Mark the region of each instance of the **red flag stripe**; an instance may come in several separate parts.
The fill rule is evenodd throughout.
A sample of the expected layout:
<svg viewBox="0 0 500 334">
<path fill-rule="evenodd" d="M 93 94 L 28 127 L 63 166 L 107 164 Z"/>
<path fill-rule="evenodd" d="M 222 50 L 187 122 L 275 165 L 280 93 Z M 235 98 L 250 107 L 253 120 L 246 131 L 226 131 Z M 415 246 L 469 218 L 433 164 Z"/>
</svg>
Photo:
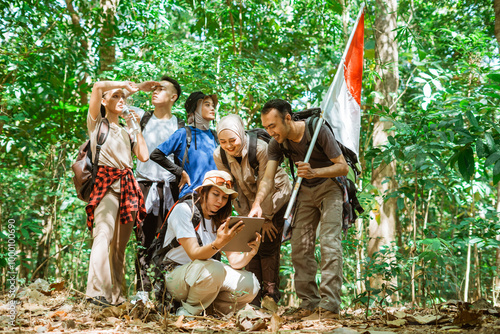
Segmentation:
<svg viewBox="0 0 500 334">
<path fill-rule="evenodd" d="M 363 61 L 364 39 L 364 11 L 361 16 L 346 57 L 345 64 L 345 78 L 348 90 L 360 106 L 361 100 L 361 89 L 362 81 Z"/>
</svg>

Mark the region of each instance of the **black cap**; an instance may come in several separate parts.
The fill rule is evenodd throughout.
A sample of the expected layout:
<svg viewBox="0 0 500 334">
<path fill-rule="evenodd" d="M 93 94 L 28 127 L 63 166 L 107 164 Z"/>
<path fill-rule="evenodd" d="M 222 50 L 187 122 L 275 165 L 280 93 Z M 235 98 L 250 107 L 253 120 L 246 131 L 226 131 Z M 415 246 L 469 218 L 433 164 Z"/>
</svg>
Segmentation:
<svg viewBox="0 0 500 334">
<path fill-rule="evenodd" d="M 185 103 L 185 109 L 188 115 L 193 113 L 196 111 L 198 103 L 199 100 L 203 100 L 207 97 L 211 97 L 214 103 L 215 108 L 216 107 L 218 103 L 218 99 L 216 94 L 208 95 L 207 95 L 200 91 L 198 91 L 190 94 Z"/>
</svg>

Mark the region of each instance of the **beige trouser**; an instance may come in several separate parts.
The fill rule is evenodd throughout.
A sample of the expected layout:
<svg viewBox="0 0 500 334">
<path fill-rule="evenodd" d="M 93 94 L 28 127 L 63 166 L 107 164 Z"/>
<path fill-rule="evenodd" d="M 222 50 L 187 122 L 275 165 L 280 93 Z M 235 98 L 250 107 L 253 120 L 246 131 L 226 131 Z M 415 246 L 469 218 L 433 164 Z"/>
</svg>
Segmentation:
<svg viewBox="0 0 500 334">
<path fill-rule="evenodd" d="M 252 301 L 257 294 L 260 288 L 257 278 L 250 272 L 243 270 L 236 270 L 227 265 L 215 260 L 210 259 L 208 260 L 196 260 L 176 268 L 172 271 L 166 274 L 166 283 L 167 289 L 176 300 L 181 302 L 184 309 L 193 315 L 199 315 L 208 307 L 213 303 L 216 310 L 226 314 L 238 310 Z"/>
<path fill-rule="evenodd" d="M 101 296 L 105 297 L 107 301 L 113 304 L 118 304 L 125 300 L 122 296 L 122 288 L 124 281 L 124 276 L 125 268 L 124 264 L 125 250 L 133 228 L 134 223 L 120 224 L 119 205 L 120 193 L 116 191 L 116 187 L 111 186 L 108 190 L 95 210 L 95 225 L 93 229 L 93 241 L 89 265 L 89 269 L 86 294 L 90 297 L 96 297 Z"/>
<path fill-rule="evenodd" d="M 342 284 L 342 267 L 343 263 L 341 242 L 343 199 L 343 194 L 337 184 L 332 179 L 328 179 L 321 184 L 310 188 L 302 186 L 298 195 L 291 240 L 292 252 L 292 261 L 295 271 L 294 281 L 297 295 L 302 301 L 300 307 L 311 310 L 318 306 L 333 312 L 339 313 L 340 307 L 340 292 Z M 316 282 L 317 264 L 315 257 L 316 230 L 321 220 L 319 235 L 321 255 L 321 279 L 319 292 Z"/>
</svg>

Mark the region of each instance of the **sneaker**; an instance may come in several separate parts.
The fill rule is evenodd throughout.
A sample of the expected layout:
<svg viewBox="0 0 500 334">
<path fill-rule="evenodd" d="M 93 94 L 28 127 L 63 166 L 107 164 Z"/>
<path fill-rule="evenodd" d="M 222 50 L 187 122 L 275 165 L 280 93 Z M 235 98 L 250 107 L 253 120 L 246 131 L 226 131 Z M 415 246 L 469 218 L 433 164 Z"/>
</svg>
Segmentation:
<svg viewBox="0 0 500 334">
<path fill-rule="evenodd" d="M 302 318 L 302 320 L 306 321 L 313 320 L 336 320 L 340 319 L 340 314 L 338 313 L 327 310 L 321 307 L 317 307 L 311 315 Z"/>
<path fill-rule="evenodd" d="M 177 308 L 176 312 L 176 316 L 185 316 L 186 319 L 190 320 L 195 319 L 191 317 L 194 316 L 185 309 L 181 306 L 182 307 Z"/>
<path fill-rule="evenodd" d="M 109 302 L 108 302 L 104 296 L 96 296 L 98 297 L 88 298 L 87 297 L 87 302 L 92 303 L 90 304 L 96 305 L 102 307 L 107 307 L 114 306 Z"/>
</svg>

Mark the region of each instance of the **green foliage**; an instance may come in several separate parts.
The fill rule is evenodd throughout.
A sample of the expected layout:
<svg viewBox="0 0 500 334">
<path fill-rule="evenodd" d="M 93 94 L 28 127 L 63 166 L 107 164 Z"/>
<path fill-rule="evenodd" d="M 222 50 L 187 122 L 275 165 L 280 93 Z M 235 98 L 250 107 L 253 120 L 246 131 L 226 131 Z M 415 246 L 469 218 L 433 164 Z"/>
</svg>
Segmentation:
<svg viewBox="0 0 500 334">
<path fill-rule="evenodd" d="M 260 126 L 259 110 L 269 98 L 284 98 L 291 101 L 295 110 L 318 103 L 334 76 L 346 41 L 339 2 L 322 0 L 278 1 L 185 1 L 153 0 L 146 2 L 121 0 L 116 11 L 113 44 L 116 49 L 116 60 L 109 71 L 100 71 L 99 49 L 102 42 L 102 9 L 98 3 L 85 0 L 62 1 L 0 1 L 0 135 L 0 190 L 2 223 L 13 217 L 16 221 L 20 276 L 29 280 L 38 268 L 38 275 L 67 279 L 77 289 L 84 290 L 91 240 L 85 222 L 84 203 L 77 199 L 72 187 L 70 166 L 78 147 L 86 138 L 87 99 L 92 83 L 99 79 L 152 80 L 168 74 L 178 79 L 184 92 L 174 107 L 174 113 L 182 117 L 185 98 L 193 91 L 216 92 L 219 98 L 218 118 L 231 112 L 240 114 L 249 128 Z M 398 279 L 398 286 L 384 286 L 382 291 L 389 295 L 397 292 L 403 302 L 409 300 L 411 280 L 420 284 L 418 295 L 423 299 L 460 298 L 468 243 L 477 246 L 481 262 L 473 271 L 481 276 L 482 291 L 488 296 L 492 278 L 496 276 L 495 251 L 499 245 L 495 238 L 500 230 L 495 204 L 496 186 L 500 180 L 500 75 L 498 49 L 493 30 L 494 14 L 490 1 L 418 1 L 399 1 L 397 37 L 399 46 L 400 88 L 395 112 L 374 103 L 374 80 L 381 76 L 374 69 L 378 62 L 373 34 L 374 2 L 367 2 L 361 150 L 362 169 L 360 201 L 368 212 L 361 217 L 362 229 L 358 235 L 352 228 L 344 242 L 344 304 L 357 302 L 367 306 L 388 301 L 387 296 L 377 296 L 366 282 L 375 274 Z M 369 241 L 366 230 L 370 210 L 379 208 L 375 198 L 380 191 L 371 185 L 371 171 L 381 164 L 397 161 L 396 190 L 384 196 L 397 199 L 397 248 L 381 250 L 370 258 L 357 258 Z M 282 245 L 281 287 L 287 302 L 294 303 L 290 244 Z M 376 119 L 391 120 L 393 127 L 386 147 L 373 148 L 371 140 Z M 132 240 L 127 253 L 127 279 L 131 285 L 134 278 L 134 244 Z M 151 108 L 150 94 L 137 93 L 130 103 L 145 109 Z M 352 24 L 360 2 L 350 2 L 348 26 Z M 1 247 L 0 266 L 5 265 L 5 246 Z M 357 276 L 357 261 L 362 264 L 361 276 Z M 358 292 L 358 283 L 363 283 L 367 289 Z M 5 229 L 2 225 L 0 239 L 6 239 Z M 416 276 L 410 277 L 414 265 Z"/>
</svg>

